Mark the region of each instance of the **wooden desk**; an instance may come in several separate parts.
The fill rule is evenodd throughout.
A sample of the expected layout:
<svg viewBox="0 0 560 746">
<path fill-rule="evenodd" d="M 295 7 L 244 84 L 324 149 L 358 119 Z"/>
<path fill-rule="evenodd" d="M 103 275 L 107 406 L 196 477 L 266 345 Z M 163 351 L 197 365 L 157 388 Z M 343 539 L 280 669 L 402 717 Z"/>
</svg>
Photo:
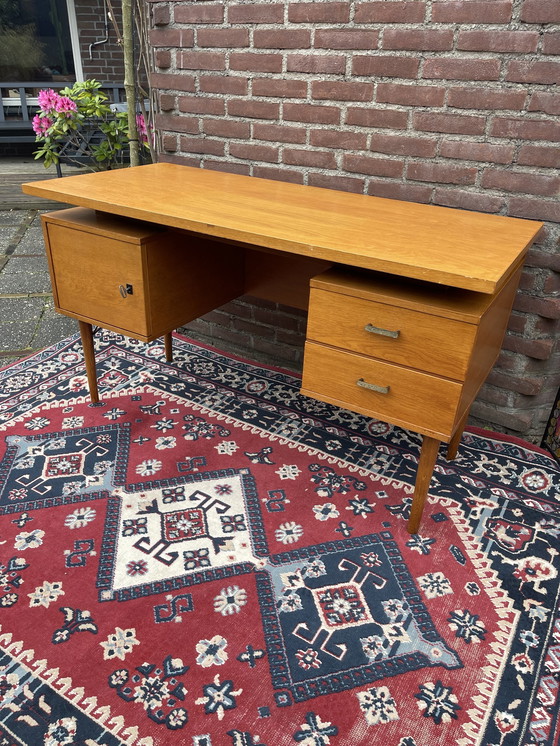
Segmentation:
<svg viewBox="0 0 560 746">
<path fill-rule="evenodd" d="M 302 383 L 303 394 L 417 431 L 424 436 L 408 530 L 417 532 L 440 442 L 449 442 L 448 458 L 454 458 L 470 406 L 500 351 L 526 250 L 542 226 L 537 222 L 365 196 L 161 163 L 139 167 L 24 184 L 24 192 L 88 209 L 59 211 L 42 216 L 56 309 L 79 320 L 92 399 L 97 395 L 91 324 L 97 324 L 147 341 L 163 334 L 171 358 L 170 331 L 245 292 L 310 310 Z"/>
</svg>

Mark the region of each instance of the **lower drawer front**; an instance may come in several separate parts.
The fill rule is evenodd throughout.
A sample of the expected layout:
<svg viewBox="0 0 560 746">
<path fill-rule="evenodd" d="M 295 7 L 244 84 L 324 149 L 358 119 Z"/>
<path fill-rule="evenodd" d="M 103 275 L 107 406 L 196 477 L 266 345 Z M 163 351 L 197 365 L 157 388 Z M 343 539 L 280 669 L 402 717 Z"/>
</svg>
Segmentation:
<svg viewBox="0 0 560 746">
<path fill-rule="evenodd" d="M 460 383 L 388 363 L 364 357 L 354 353 L 334 349 L 312 342 L 306 342 L 303 372 L 302 394 L 422 433 L 447 439 L 451 436 L 462 389 Z M 389 388 L 387 393 L 381 393 L 358 384 L 358 381 Z"/>
</svg>

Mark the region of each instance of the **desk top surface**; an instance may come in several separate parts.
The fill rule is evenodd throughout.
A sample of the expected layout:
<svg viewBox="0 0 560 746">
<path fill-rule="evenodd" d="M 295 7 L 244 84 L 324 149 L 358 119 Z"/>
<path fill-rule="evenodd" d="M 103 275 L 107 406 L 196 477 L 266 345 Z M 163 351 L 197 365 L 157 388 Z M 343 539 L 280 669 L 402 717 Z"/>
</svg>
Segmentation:
<svg viewBox="0 0 560 746">
<path fill-rule="evenodd" d="M 532 221 L 362 195 L 164 163 L 72 176 L 23 184 L 23 192 L 33 195 L 233 241 L 487 293 L 493 293 L 502 286 L 514 267 L 518 266 L 542 224 Z"/>
</svg>

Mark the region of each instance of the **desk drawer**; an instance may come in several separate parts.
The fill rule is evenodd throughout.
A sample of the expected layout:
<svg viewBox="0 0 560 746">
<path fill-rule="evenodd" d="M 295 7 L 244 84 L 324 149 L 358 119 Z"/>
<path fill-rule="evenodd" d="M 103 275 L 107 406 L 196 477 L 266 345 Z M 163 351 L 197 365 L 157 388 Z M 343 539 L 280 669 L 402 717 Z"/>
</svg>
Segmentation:
<svg viewBox="0 0 560 746">
<path fill-rule="evenodd" d="M 142 245 L 49 223 L 48 228 L 50 262 L 57 308 L 66 313 L 89 319 L 95 324 L 108 325 L 126 332 L 143 335 L 148 334 Z M 124 290 L 127 284 L 132 286 L 132 294 L 127 294 Z"/>
<path fill-rule="evenodd" d="M 458 380 L 464 380 L 476 332 L 475 325 L 430 314 L 354 297 L 349 295 L 311 288 L 307 335 L 308 339 Z M 379 330 L 386 330 L 397 334 L 389 336 L 376 331 L 367 331 L 368 325 Z"/>
<path fill-rule="evenodd" d="M 311 397 L 426 434 L 439 435 L 444 439 L 451 436 L 462 389 L 460 383 L 348 352 L 334 349 L 312 342 L 306 342 L 303 372 L 302 393 Z M 389 388 L 387 393 L 380 393 L 357 383 L 357 381 Z"/>
</svg>

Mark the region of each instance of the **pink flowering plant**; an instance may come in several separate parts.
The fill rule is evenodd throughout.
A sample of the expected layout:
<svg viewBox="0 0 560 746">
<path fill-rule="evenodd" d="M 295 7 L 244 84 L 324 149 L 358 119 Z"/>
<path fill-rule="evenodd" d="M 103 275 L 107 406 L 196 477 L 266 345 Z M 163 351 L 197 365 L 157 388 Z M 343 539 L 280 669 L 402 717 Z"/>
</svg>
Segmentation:
<svg viewBox="0 0 560 746">
<path fill-rule="evenodd" d="M 40 148 L 35 153 L 35 159 L 44 158 L 45 167 L 58 163 L 61 159 L 82 164 L 84 158 L 96 163 L 98 168 L 109 169 L 123 162 L 123 154 L 128 142 L 128 125 L 126 112 L 113 112 L 109 105 L 107 96 L 101 91 L 101 83 L 94 80 L 75 83 L 71 88 L 64 88 L 59 93 L 51 89 L 41 90 L 38 95 L 39 110 L 33 119 L 32 125 Z M 142 115 L 137 115 L 138 134 L 140 141 L 147 146 L 147 129 Z"/>
</svg>

